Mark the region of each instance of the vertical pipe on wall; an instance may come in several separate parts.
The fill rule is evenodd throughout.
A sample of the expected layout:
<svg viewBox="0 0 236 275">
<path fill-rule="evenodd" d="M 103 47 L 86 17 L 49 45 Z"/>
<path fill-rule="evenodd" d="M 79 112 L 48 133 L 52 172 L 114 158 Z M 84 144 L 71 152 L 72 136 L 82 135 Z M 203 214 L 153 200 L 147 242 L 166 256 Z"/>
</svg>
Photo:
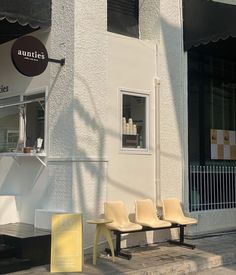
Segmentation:
<svg viewBox="0 0 236 275">
<path fill-rule="evenodd" d="M 26 123 L 25 125 L 26 119 L 26 109 L 25 105 L 20 105 L 19 108 L 20 111 L 18 112 L 20 113 L 19 118 L 19 137 L 17 146 L 17 150 L 23 152 L 23 148 L 25 145 L 26 135 L 25 137 L 26 131 Z"/>
<path fill-rule="evenodd" d="M 158 76 L 158 47 L 156 43 L 156 62 L 155 66 L 156 70 L 156 75 L 154 80 L 155 90 L 155 179 L 156 199 L 156 205 L 160 206 L 161 204 L 161 190 L 160 171 L 160 80 Z"/>
<path fill-rule="evenodd" d="M 161 205 L 161 190 L 160 171 L 160 80 L 157 76 L 155 79 L 155 178 L 156 198 L 156 203 L 157 205 Z"/>
</svg>

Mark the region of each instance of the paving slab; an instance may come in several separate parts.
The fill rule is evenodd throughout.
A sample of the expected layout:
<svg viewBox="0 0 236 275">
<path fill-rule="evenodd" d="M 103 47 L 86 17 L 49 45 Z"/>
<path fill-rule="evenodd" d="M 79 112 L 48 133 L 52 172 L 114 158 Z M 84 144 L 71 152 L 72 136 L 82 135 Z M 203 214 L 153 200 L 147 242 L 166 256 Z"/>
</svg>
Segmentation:
<svg viewBox="0 0 236 275">
<path fill-rule="evenodd" d="M 92 275 L 103 274 L 114 275 L 118 274 L 141 275 L 167 275 L 171 274 L 175 275 L 190 274 L 197 274 L 200 272 L 209 272 L 215 268 L 227 265 L 231 265 L 236 263 L 236 231 L 230 234 L 224 234 L 217 236 L 209 237 L 187 241 L 196 245 L 196 249 L 192 250 L 187 248 L 169 244 L 167 243 L 155 244 L 143 247 L 137 247 L 128 249 L 129 252 L 132 252 L 132 259 L 128 260 L 116 257 L 115 263 L 113 263 L 111 257 L 109 257 L 104 253 L 100 253 L 96 266 L 92 266 L 92 255 L 85 255 L 85 262 L 82 273 L 56 273 L 59 274 L 81 274 Z M 10 274 L 19 275 L 31 274 L 33 275 L 50 274 L 49 269 L 49 265 L 46 265 L 29 269 L 29 270 L 12 273 Z M 201 273 L 205 275 L 206 273 Z"/>
</svg>

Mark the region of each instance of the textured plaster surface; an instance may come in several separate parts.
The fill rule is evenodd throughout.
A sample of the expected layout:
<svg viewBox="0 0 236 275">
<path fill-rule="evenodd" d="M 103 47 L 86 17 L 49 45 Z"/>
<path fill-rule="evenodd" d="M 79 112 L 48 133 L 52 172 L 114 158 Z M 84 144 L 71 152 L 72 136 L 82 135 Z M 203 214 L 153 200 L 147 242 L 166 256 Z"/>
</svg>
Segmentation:
<svg viewBox="0 0 236 275">
<path fill-rule="evenodd" d="M 105 199 L 106 181 L 106 168 L 107 164 L 104 160 L 106 139 L 104 125 L 104 119 L 106 111 L 105 101 L 106 95 L 106 15 L 106 1 L 93 2 L 83 1 L 54 1 L 53 6 L 54 15 L 51 33 L 51 52 L 55 55 L 66 58 L 66 65 L 61 68 L 52 64 L 50 72 L 51 80 L 49 95 L 49 146 L 48 179 L 48 190 L 44 204 L 44 209 L 64 210 L 70 212 L 82 212 L 85 219 L 98 216 L 102 211 L 102 206 Z M 92 228 L 88 227 L 86 231 L 91 232 Z"/>
<path fill-rule="evenodd" d="M 49 142 L 48 153 L 50 157 L 59 156 L 71 156 L 73 151 L 73 103 L 74 81 L 73 82 L 74 65 L 74 1 L 63 1 L 52 1 L 52 25 L 50 35 L 50 49 L 49 53 L 52 58 L 65 58 L 66 60 L 65 66 L 61 66 L 52 62 L 50 65 L 50 80 L 48 100 L 48 117 L 49 131 L 48 138 Z"/>
<path fill-rule="evenodd" d="M 108 114 L 106 105 L 108 93 L 107 88 L 107 37 L 106 33 L 107 23 L 107 14 L 106 1 L 90 1 L 75 1 L 75 34 L 74 49 L 75 53 L 74 66 L 74 96 L 73 107 L 74 111 L 73 116 L 73 133 L 75 140 L 73 152 L 74 157 L 81 160 L 73 163 L 73 210 L 82 210 L 85 219 L 96 217 L 103 212 L 103 204 L 106 199 L 106 168 L 107 168 L 106 155 L 107 132 L 108 132 L 106 120 Z M 93 226 L 85 224 L 85 229 L 88 234 L 85 235 L 85 244 L 91 243 L 91 234 L 94 230 Z"/>
<path fill-rule="evenodd" d="M 183 106 L 187 102 L 183 95 L 184 84 L 183 83 L 183 60 L 184 60 L 182 44 L 181 13 L 180 1 L 177 0 L 173 1 L 160 1 L 160 17 L 161 27 L 159 53 L 159 69 L 158 73 L 161 79 L 160 92 L 160 153 L 161 193 L 162 198 L 169 197 L 177 197 L 182 199 L 183 187 L 183 117 L 184 119 Z"/>
<path fill-rule="evenodd" d="M 106 1 L 75 1 L 75 58 L 74 85 L 75 83 L 74 96 L 73 133 L 75 137 L 75 145 L 73 154 L 80 157 L 89 158 L 93 157 L 102 158 L 106 155 L 107 131 L 106 121 L 107 109 L 106 105 L 108 93 L 107 92 L 107 54 L 106 15 Z"/>
<path fill-rule="evenodd" d="M 139 19 L 140 35 L 141 39 L 145 39 L 153 41 L 159 41 L 160 37 L 160 0 L 150 0 L 148 1 L 144 0 L 140 0 L 139 3 Z"/>
<path fill-rule="evenodd" d="M 50 83 L 48 89 L 48 129 L 47 134 L 48 144 L 47 153 L 49 158 L 66 158 L 71 157 L 73 150 L 74 143 L 73 136 L 73 103 L 74 83 L 73 79 L 74 65 L 74 1 L 52 1 L 52 25 L 50 35 L 50 42 L 49 55 L 55 59 L 65 58 L 65 65 L 61 67 L 60 64 L 50 63 Z M 62 210 L 71 211 L 72 185 L 72 162 L 63 162 L 55 163 L 48 161 L 46 169 L 46 183 L 44 196 L 41 200 L 41 204 L 39 208 L 54 210 Z"/>
</svg>

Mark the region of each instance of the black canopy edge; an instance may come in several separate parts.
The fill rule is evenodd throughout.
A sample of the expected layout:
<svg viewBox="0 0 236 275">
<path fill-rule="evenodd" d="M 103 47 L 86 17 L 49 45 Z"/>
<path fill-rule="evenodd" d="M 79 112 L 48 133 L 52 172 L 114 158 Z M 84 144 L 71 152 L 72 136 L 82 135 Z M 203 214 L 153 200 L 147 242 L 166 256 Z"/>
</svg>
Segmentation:
<svg viewBox="0 0 236 275">
<path fill-rule="evenodd" d="M 219 41 L 223 41 L 229 38 L 236 38 L 236 35 L 222 35 L 221 37 L 219 36 L 212 36 L 207 39 L 208 40 L 202 39 L 203 40 L 198 40 L 195 42 L 191 41 L 189 44 L 185 43 L 184 46 L 185 51 L 187 51 L 193 47 L 197 47 L 202 45 L 206 45 L 212 42 L 215 43 Z"/>
<path fill-rule="evenodd" d="M 6 19 L 10 23 L 14 23 L 16 22 L 23 26 L 29 25 L 32 29 L 41 28 L 47 28 L 51 26 L 52 3 L 52 0 L 1 0 L 0 11 L 0 20 Z"/>
<path fill-rule="evenodd" d="M 205 45 L 211 42 L 216 42 L 220 40 L 225 40 L 231 37 L 236 38 L 236 6 L 224 3 L 211 1 L 212 0 L 183 0 L 183 13 L 184 51 L 188 51 L 193 47 L 197 47 L 201 45 Z"/>
<path fill-rule="evenodd" d="M 0 8 L 0 45 L 9 41 L 20 37 L 41 29 L 46 30 L 50 29 L 51 25 L 52 4 L 52 0 L 0 0 L 1 3 Z"/>
<path fill-rule="evenodd" d="M 5 20 L 6 20 L 10 23 L 17 23 L 21 25 L 22 26 L 27 26 L 27 25 L 34 29 L 36 29 L 40 28 L 41 25 L 43 25 L 38 22 L 37 24 L 29 23 L 28 23 L 26 19 L 22 18 L 21 19 L 17 18 L 10 17 L 4 16 L 0 16 L 0 21 Z"/>
</svg>

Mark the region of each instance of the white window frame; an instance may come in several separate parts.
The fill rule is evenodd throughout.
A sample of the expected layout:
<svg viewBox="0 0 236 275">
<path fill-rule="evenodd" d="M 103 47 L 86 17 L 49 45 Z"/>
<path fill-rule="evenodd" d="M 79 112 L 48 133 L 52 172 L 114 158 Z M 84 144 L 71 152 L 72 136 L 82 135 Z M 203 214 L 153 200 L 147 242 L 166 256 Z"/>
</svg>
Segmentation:
<svg viewBox="0 0 236 275">
<path fill-rule="evenodd" d="M 17 106 L 18 104 L 19 106 L 27 104 L 27 102 L 30 103 L 30 101 L 35 101 L 33 100 L 24 100 L 25 95 L 26 96 L 30 96 L 39 94 L 44 93 L 45 110 L 44 113 L 44 135 L 43 139 L 44 145 L 44 153 L 47 153 L 47 137 L 48 133 L 47 130 L 48 128 L 47 119 L 48 105 L 47 107 L 48 90 L 45 86 L 44 88 L 41 88 L 33 90 L 25 91 L 25 93 L 23 94 L 17 94 L 9 96 L 5 96 L 1 98 L 0 99 L 0 100 L 9 99 L 14 97 L 19 96 L 20 101 L 18 102 L 7 104 L 3 107 Z M 24 144 L 26 141 L 25 137 L 26 133 L 24 126 L 23 119 L 19 111 L 19 127 L 18 132 L 19 130 L 19 136 L 22 135 L 24 135 Z M 18 153 L 20 154 L 22 152 L 16 152 L 18 151 L 11 153 L 14 155 Z M 4 155 L 7 153 L 1 152 L 0 154 Z"/>
<path fill-rule="evenodd" d="M 136 154 L 149 154 L 150 150 L 150 93 L 148 92 L 142 91 L 132 90 L 125 88 L 121 88 L 123 89 L 119 89 L 120 99 L 120 110 L 119 114 L 120 118 L 120 151 L 121 153 Z M 145 99 L 145 122 L 146 148 L 131 148 L 123 147 L 122 144 L 123 133 L 122 132 L 122 127 L 123 107 L 123 95 L 127 95 L 140 97 L 144 97 Z"/>
</svg>

